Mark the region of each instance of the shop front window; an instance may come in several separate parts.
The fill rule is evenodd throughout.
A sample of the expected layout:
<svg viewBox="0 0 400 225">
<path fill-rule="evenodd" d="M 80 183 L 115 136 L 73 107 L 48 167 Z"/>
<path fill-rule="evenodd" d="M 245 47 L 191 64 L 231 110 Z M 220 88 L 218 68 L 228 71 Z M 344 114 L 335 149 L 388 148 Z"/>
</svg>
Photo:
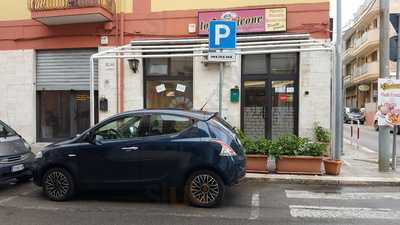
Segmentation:
<svg viewBox="0 0 400 225">
<path fill-rule="evenodd" d="M 176 108 L 190 110 L 193 108 L 193 58 L 179 58 L 159 59 L 157 58 L 145 59 L 144 63 L 145 65 L 145 104 L 146 108 Z"/>
<path fill-rule="evenodd" d="M 38 98 L 38 141 L 50 142 L 71 137 L 82 132 L 90 127 L 90 102 L 89 91 L 39 91 L 37 96 Z M 97 113 L 97 104 L 95 106 L 95 110 Z M 97 121 L 97 114 L 95 116 Z M 97 102 L 97 96 L 95 101 Z"/>
</svg>

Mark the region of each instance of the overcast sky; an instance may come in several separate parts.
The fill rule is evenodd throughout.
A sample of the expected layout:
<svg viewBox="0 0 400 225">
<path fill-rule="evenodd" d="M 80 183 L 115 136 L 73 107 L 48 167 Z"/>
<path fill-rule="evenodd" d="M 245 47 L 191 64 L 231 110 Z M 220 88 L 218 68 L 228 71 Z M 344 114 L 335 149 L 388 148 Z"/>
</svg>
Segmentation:
<svg viewBox="0 0 400 225">
<path fill-rule="evenodd" d="M 360 6 L 365 0 L 342 0 L 342 25 L 345 26 L 348 22 L 350 20 L 353 18 L 353 14 L 357 11 Z M 331 12 L 331 17 L 334 18 L 335 18 L 336 14 L 336 0 L 330 0 Z"/>
</svg>

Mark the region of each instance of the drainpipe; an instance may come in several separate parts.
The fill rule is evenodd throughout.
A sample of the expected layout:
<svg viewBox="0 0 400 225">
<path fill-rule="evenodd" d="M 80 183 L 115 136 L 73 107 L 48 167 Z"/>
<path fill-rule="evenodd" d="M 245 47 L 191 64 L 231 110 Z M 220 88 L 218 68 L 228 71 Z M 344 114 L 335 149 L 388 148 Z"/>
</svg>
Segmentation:
<svg viewBox="0 0 400 225">
<path fill-rule="evenodd" d="M 123 112 L 124 110 L 124 79 L 125 75 L 124 70 L 124 59 L 119 59 L 119 77 L 118 100 L 118 110 L 119 112 Z M 124 33 L 125 26 L 124 22 L 125 16 L 123 11 L 124 7 L 124 0 L 121 0 L 120 5 L 120 35 L 119 46 L 125 45 L 124 44 Z"/>
</svg>

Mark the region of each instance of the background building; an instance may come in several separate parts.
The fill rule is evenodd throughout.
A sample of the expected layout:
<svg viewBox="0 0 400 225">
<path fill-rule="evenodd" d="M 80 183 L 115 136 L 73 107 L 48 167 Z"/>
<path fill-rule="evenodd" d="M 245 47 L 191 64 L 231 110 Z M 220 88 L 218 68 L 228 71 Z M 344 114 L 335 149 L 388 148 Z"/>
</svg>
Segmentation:
<svg viewBox="0 0 400 225">
<path fill-rule="evenodd" d="M 377 106 L 378 86 L 377 84 L 379 76 L 379 46 L 380 42 L 379 33 L 379 1 L 375 0 L 366 0 L 354 16 L 354 20 L 349 23 L 343 37 L 344 49 L 343 67 L 344 73 L 345 98 L 346 98 L 345 104 L 347 107 L 366 108 L 367 114 L 367 124 L 372 125 Z M 390 0 L 390 4 L 391 12 L 400 12 L 400 1 L 396 0 Z M 395 63 L 391 62 L 390 69 L 392 77 L 396 71 Z M 395 30 L 391 27 L 390 31 L 390 36 L 395 34 Z"/>
<path fill-rule="evenodd" d="M 206 23 L 200 18 L 208 14 L 243 11 L 249 15 L 240 22 L 244 27 L 259 22 L 261 18 L 272 20 L 274 16 L 273 9 L 284 10 L 285 21 L 280 21 L 275 31 L 262 26 L 261 30 L 244 30 L 241 35 L 282 34 L 307 34 L 309 39 L 330 42 L 329 0 L 202 0 L 63 0 L 34 0 L 24 1 L 2 0 L 0 4 L 0 97 L 0 119 L 8 123 L 32 142 L 47 142 L 72 136 L 89 127 L 89 59 L 92 54 L 126 44 L 133 40 L 204 37 L 207 32 Z M 250 135 L 272 137 L 282 133 L 294 133 L 310 137 L 313 123 L 317 121 L 326 127 L 330 127 L 331 52 L 322 51 L 281 54 L 266 54 L 241 57 L 226 70 L 224 106 L 225 117 L 234 125 L 246 130 Z M 136 68 L 132 69 L 132 62 L 125 60 L 101 59 L 96 67 L 96 104 L 96 113 L 99 120 L 119 112 L 143 108 L 175 107 L 179 108 L 198 109 L 209 99 L 206 110 L 217 111 L 218 105 L 215 90 L 218 84 L 218 66 L 204 64 L 200 57 L 139 60 Z M 234 88 L 239 88 L 241 96 L 239 102 L 230 102 L 228 93 Z M 261 10 L 261 17 L 257 17 Z"/>
</svg>

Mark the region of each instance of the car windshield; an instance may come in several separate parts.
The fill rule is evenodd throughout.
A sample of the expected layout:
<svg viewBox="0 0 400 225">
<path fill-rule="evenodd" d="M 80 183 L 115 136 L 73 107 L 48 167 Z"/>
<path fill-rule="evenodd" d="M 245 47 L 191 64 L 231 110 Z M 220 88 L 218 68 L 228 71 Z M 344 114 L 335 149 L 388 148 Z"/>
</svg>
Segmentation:
<svg viewBox="0 0 400 225">
<path fill-rule="evenodd" d="M 7 137 L 16 136 L 16 132 L 9 127 L 4 123 L 1 120 L 0 123 L 0 138 L 5 137 Z"/>
</svg>

